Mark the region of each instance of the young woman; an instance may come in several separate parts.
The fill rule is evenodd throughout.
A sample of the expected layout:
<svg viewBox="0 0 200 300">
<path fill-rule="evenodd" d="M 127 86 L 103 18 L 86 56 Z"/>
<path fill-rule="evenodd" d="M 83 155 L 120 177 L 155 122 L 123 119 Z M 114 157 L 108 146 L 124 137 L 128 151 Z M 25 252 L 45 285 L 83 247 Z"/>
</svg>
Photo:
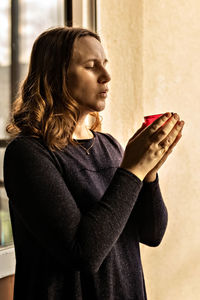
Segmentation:
<svg viewBox="0 0 200 300">
<path fill-rule="evenodd" d="M 48 30 L 38 37 L 33 46 L 28 74 L 22 86 L 21 92 L 13 107 L 13 117 L 6 130 L 14 137 L 6 149 L 4 164 L 4 180 L 9 202 L 16 257 L 16 266 L 14 296 L 14 300 L 42 300 L 46 299 L 57 300 L 66 299 L 73 300 L 142 300 L 147 299 L 140 256 L 139 242 L 154 247 L 160 244 L 167 226 L 167 210 L 160 191 L 157 172 L 179 140 L 184 123 L 177 114 L 167 113 L 146 128 L 142 128 L 128 141 L 125 151 L 112 135 L 98 131 L 100 123 L 98 112 L 102 111 L 105 107 L 110 76 L 106 68 L 107 59 L 98 35 L 85 29 L 63 27 Z M 89 114 L 93 116 L 94 122 L 90 129 L 86 124 L 86 118 Z"/>
</svg>

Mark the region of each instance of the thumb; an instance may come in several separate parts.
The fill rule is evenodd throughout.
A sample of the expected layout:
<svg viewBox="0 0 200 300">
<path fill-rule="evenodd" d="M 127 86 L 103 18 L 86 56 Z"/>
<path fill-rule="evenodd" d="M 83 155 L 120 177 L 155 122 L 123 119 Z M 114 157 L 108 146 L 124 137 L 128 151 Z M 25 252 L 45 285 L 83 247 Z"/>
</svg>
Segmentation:
<svg viewBox="0 0 200 300">
<path fill-rule="evenodd" d="M 130 139 L 129 141 L 130 141 L 137 137 L 142 131 L 146 129 L 146 126 L 144 126 L 144 122 L 142 125 L 134 134 Z"/>
</svg>

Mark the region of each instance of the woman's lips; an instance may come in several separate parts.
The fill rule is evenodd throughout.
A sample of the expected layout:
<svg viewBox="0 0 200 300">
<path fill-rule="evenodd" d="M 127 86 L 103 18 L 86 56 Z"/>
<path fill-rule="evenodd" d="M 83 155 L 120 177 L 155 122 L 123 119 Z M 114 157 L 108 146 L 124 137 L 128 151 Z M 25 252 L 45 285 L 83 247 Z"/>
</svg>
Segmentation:
<svg viewBox="0 0 200 300">
<path fill-rule="evenodd" d="M 107 96 L 107 92 L 103 92 L 99 93 L 100 96 L 106 98 Z"/>
<path fill-rule="evenodd" d="M 109 88 L 106 88 L 99 93 L 102 97 L 107 97 L 107 94 L 109 90 L 107 89 Z"/>
</svg>

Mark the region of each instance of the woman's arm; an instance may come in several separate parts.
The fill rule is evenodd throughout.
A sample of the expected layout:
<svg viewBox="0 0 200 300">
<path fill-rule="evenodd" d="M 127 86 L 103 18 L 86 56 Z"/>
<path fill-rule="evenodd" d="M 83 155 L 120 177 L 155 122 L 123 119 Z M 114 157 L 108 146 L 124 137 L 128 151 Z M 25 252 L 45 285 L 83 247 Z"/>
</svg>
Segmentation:
<svg viewBox="0 0 200 300">
<path fill-rule="evenodd" d="M 135 204 L 143 183 L 134 175 L 119 168 L 116 172 L 108 188 L 100 201 L 97 202 L 88 213 L 82 215 L 76 204 L 68 188 L 49 153 L 40 143 L 28 138 L 17 138 L 7 147 L 4 160 L 4 178 L 5 186 L 11 207 L 15 213 L 27 229 L 43 247 L 52 254 L 59 263 L 66 266 L 70 263 L 74 268 L 88 270 L 91 272 L 97 272 L 103 261 L 118 239 L 124 228 Z"/>
<path fill-rule="evenodd" d="M 135 205 L 131 214 L 132 221 L 136 219 L 139 234 L 140 242 L 145 244 L 149 246 L 158 246 L 163 238 L 167 225 L 168 217 L 167 210 L 163 200 L 159 185 L 158 174 L 156 171 L 153 170 L 147 174 L 143 181 L 143 186 L 139 194 L 138 199 Z M 118 141 L 112 137 L 112 138 L 118 146 L 122 158 L 124 154 L 124 150 Z M 167 154 L 162 160 L 160 164 L 166 160 Z M 143 129 L 141 128 L 136 132 L 135 136 Z"/>
<path fill-rule="evenodd" d="M 164 235 L 167 225 L 168 220 L 168 216 L 167 209 L 164 203 L 160 189 L 159 184 L 158 173 L 154 182 L 147 182 L 143 181 L 143 186 L 139 194 L 138 199 L 132 213 L 132 217 L 136 219 L 138 230 L 140 242 L 149 246 L 155 247 L 159 245 Z"/>
</svg>

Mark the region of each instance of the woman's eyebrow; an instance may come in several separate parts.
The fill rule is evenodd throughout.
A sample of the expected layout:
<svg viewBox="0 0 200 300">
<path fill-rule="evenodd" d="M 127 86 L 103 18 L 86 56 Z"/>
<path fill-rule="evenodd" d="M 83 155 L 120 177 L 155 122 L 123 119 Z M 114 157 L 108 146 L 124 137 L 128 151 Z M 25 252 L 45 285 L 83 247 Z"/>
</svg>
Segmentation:
<svg viewBox="0 0 200 300">
<path fill-rule="evenodd" d="M 86 63 L 90 61 L 98 61 L 96 62 L 101 61 L 95 58 L 91 58 L 87 60 L 82 63 Z M 104 63 L 108 63 L 108 59 L 104 59 Z"/>
</svg>

